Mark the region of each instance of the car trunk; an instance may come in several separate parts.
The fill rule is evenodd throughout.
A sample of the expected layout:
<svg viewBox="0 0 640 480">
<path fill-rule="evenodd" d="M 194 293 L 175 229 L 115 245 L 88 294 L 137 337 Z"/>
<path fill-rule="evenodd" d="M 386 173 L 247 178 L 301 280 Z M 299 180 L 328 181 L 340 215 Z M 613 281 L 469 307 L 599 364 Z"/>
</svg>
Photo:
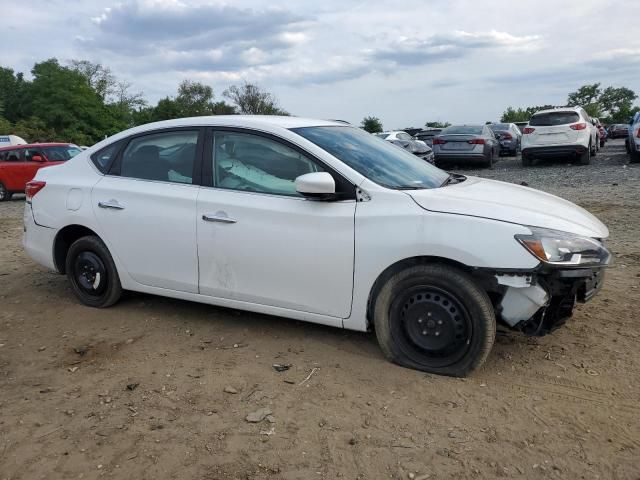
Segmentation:
<svg viewBox="0 0 640 480">
<path fill-rule="evenodd" d="M 446 143 L 440 145 L 440 149 L 443 151 L 461 151 L 466 152 L 474 150 L 475 147 L 483 147 L 479 144 L 471 143 L 471 141 L 480 139 L 480 136 L 471 134 L 451 134 L 447 135 L 442 135 L 437 138 Z"/>
</svg>

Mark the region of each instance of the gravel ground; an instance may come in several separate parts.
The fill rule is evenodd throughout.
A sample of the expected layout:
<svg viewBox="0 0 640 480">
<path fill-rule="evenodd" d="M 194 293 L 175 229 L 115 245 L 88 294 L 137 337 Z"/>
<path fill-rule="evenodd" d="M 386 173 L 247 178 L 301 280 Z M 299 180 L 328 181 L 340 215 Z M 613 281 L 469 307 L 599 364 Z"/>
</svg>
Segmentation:
<svg viewBox="0 0 640 480">
<path fill-rule="evenodd" d="M 640 363 L 638 314 L 640 274 L 639 207 L 640 165 L 629 165 L 621 141 L 613 141 L 587 166 L 571 166 L 563 162 L 523 169 L 514 158 L 505 158 L 489 171 L 456 166 L 459 172 L 521 183 L 562 196 L 588 208 L 611 227 L 610 246 L 617 255 L 602 292 L 590 303 L 580 307 L 565 327 L 544 338 L 527 338 L 513 334 L 499 335 L 486 365 L 466 380 L 439 377 L 401 368 L 384 361 L 373 335 L 338 330 L 299 322 L 151 296 L 131 294 L 111 309 L 96 310 L 83 307 L 72 297 L 64 277 L 43 270 L 28 259 L 21 249 L 23 199 L 0 203 L 0 479 L 78 478 L 151 479 L 302 479 L 317 478 L 474 479 L 479 478 L 638 479 L 640 470 Z M 291 364 L 290 370 L 278 373 L 271 368 L 274 363 Z M 255 423 L 246 421 L 249 413 L 261 418 L 269 411 L 271 416 Z"/>
</svg>

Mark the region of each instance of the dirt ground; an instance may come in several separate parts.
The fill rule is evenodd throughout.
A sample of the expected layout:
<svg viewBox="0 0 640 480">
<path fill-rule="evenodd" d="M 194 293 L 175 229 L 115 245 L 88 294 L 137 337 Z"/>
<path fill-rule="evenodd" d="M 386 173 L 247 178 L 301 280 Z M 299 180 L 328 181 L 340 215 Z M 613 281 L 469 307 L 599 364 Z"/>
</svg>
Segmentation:
<svg viewBox="0 0 640 480">
<path fill-rule="evenodd" d="M 503 159 L 491 171 L 462 168 L 462 172 L 526 183 L 576 201 L 600 217 L 612 229 L 609 243 L 616 256 L 602 292 L 590 303 L 579 307 L 567 326 L 544 338 L 528 338 L 515 334 L 500 334 L 485 366 L 465 380 L 428 375 L 389 364 L 382 356 L 373 334 L 356 333 L 277 318 L 133 293 L 111 309 L 97 310 L 81 306 L 72 295 L 64 277 L 44 270 L 27 258 L 21 248 L 23 198 L 0 204 L 0 479 L 165 479 L 329 479 L 333 478 L 458 479 L 475 478 L 640 479 L 640 288 L 640 165 L 629 165 L 620 141 L 611 143 L 586 167 L 549 163 L 524 170 L 515 159 Z M 247 415 L 265 407 L 272 415 L 257 423 L 247 422 Z M 293 364 L 288 371 L 276 372 L 272 364 Z"/>
</svg>

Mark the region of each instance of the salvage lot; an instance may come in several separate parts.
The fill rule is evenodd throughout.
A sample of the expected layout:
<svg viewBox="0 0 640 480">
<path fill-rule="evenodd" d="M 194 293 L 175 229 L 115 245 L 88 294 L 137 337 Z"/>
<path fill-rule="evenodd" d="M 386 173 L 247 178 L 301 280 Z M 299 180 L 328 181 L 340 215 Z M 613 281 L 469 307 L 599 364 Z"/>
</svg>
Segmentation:
<svg viewBox="0 0 640 480">
<path fill-rule="evenodd" d="M 640 293 L 640 249 L 638 211 L 640 204 L 640 168 L 629 164 L 622 141 L 611 141 L 587 166 L 571 166 L 565 162 L 523 168 L 515 158 L 504 158 L 490 170 L 460 166 L 461 173 L 521 183 L 565 197 L 589 209 L 609 226 L 615 261 L 602 292 L 588 305 L 580 306 L 566 327 L 542 339 L 501 333 L 485 366 L 465 380 L 437 377 L 397 367 L 384 361 L 373 335 L 349 332 L 293 321 L 133 293 L 113 308 L 98 311 L 78 305 L 63 277 L 43 270 L 25 257 L 21 247 L 23 199 L 0 205 L 0 479 L 63 478 L 410 478 L 489 478 L 499 476 L 521 478 L 637 478 L 640 470 L 640 387 L 635 380 L 640 374 L 638 309 Z M 266 408 L 273 416 L 256 423 L 247 422 L 246 415 Z M 289 370 L 276 373 L 272 364 L 293 364 Z"/>
</svg>

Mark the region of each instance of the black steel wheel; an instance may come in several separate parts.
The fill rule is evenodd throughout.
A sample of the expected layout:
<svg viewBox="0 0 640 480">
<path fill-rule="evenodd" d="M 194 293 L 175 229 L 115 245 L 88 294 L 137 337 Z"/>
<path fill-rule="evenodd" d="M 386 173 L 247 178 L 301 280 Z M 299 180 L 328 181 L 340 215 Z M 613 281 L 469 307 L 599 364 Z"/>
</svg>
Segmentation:
<svg viewBox="0 0 640 480">
<path fill-rule="evenodd" d="M 65 264 L 67 276 L 73 291 L 80 301 L 86 305 L 99 308 L 107 307 L 115 303 L 120 298 L 122 291 L 120 282 L 114 262 L 108 250 L 102 241 L 97 236 L 85 236 L 75 241 L 71 246 L 68 252 Z"/>
<path fill-rule="evenodd" d="M 392 305 L 392 315 L 402 319 L 393 325 L 395 336 L 401 342 L 404 350 L 417 350 L 429 358 L 433 366 L 446 366 L 456 362 L 466 353 L 473 332 L 469 314 L 460 301 L 450 293 L 437 287 L 425 285 L 419 285 L 398 296 Z"/>
<path fill-rule="evenodd" d="M 381 348 L 387 358 L 401 365 L 432 373 L 455 376 L 465 376 L 484 362 L 492 347 L 495 337 L 495 314 L 490 300 L 487 295 L 466 272 L 448 265 L 438 264 L 425 264 L 411 267 L 397 273 L 388 279 L 375 299 L 373 315 L 376 333 Z"/>
</svg>

